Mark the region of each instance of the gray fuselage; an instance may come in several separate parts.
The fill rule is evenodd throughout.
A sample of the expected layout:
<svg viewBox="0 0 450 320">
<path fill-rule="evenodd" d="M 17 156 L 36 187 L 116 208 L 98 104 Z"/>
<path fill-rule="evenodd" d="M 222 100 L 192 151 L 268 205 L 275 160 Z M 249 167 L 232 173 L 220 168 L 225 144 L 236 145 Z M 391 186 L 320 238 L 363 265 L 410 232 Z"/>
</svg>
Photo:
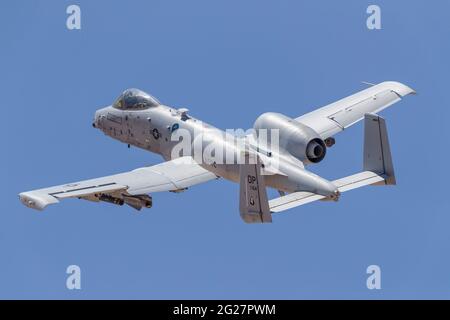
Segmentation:
<svg viewBox="0 0 450 320">
<path fill-rule="evenodd" d="M 165 160 L 171 160 L 173 149 L 179 144 L 178 140 L 173 141 L 172 134 L 178 130 L 190 133 L 193 146 L 198 140 L 202 150 L 212 145 L 218 149 L 227 147 L 227 153 L 223 155 L 222 161 L 215 161 L 218 159 L 208 159 L 207 155 L 203 157 L 203 162 L 193 155 L 193 149 L 182 150 L 177 156 L 193 156 L 197 163 L 218 176 L 239 183 L 239 165 L 237 161 L 248 143 L 236 143 L 240 138 L 218 129 L 187 114 L 185 110 L 179 110 L 160 104 L 141 110 L 122 110 L 111 106 L 98 110 L 95 115 L 93 126 L 100 129 L 107 135 L 126 144 L 131 145 L 162 155 Z M 329 181 L 311 172 L 304 169 L 303 164 L 282 149 L 276 153 L 252 149 L 257 152 L 263 164 L 268 164 L 264 180 L 266 186 L 285 192 L 306 191 L 326 196 L 332 199 L 338 195 L 336 186 Z M 271 161 L 276 156 L 278 160 L 276 170 L 269 170 Z M 230 162 L 230 149 L 234 161 Z"/>
</svg>

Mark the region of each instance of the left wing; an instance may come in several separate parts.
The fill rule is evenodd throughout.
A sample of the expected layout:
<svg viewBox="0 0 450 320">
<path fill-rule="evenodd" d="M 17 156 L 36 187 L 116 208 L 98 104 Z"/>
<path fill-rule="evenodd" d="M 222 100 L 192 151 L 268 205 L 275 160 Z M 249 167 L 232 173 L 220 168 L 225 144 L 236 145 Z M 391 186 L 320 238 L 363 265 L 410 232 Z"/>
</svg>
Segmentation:
<svg viewBox="0 0 450 320">
<path fill-rule="evenodd" d="M 297 118 L 296 120 L 312 128 L 324 139 L 328 138 L 345 129 L 363 119 L 366 113 L 377 113 L 395 103 L 408 94 L 415 94 L 415 91 L 409 87 L 401 83 L 392 81 L 386 81 L 368 88 L 345 98 Z"/>
<path fill-rule="evenodd" d="M 78 198 L 97 202 L 102 201 L 109 202 L 120 205 L 127 204 L 138 210 L 144 207 L 151 207 L 152 201 L 148 194 L 154 192 L 171 191 L 175 192 L 184 190 L 188 187 L 215 179 L 217 176 L 199 165 L 190 157 L 182 157 L 153 166 L 140 168 L 127 172 L 63 185 L 20 193 L 19 197 L 22 203 L 31 208 L 42 210 L 50 204 L 57 203 L 62 199 L 69 198 Z"/>
</svg>

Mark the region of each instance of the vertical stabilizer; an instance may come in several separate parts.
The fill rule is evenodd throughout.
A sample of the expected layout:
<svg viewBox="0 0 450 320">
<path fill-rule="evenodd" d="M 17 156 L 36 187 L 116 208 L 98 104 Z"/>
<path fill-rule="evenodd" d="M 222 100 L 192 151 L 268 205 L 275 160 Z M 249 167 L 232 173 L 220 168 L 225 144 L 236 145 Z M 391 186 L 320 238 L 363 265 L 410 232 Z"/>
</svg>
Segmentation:
<svg viewBox="0 0 450 320">
<path fill-rule="evenodd" d="M 365 171 L 370 171 L 378 174 L 384 177 L 386 181 L 382 181 L 376 184 L 395 185 L 396 183 L 395 175 L 394 171 L 385 120 L 381 117 L 375 114 L 370 114 L 365 114 L 364 152 L 363 156 L 364 162 L 363 166 Z"/>
<path fill-rule="evenodd" d="M 272 222 L 272 219 L 270 211 L 265 184 L 262 176 L 261 175 L 261 163 L 259 157 L 253 153 L 246 152 L 242 155 L 245 157 L 245 163 L 240 165 L 240 215 L 243 220 L 248 223 L 268 223 Z"/>
</svg>

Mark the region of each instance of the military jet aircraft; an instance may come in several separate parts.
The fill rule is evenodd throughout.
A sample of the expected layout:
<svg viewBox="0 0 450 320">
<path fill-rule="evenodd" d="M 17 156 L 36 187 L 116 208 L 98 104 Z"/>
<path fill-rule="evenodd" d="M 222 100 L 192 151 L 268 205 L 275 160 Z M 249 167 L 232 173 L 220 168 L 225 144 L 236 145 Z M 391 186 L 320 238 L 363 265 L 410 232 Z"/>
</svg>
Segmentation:
<svg viewBox="0 0 450 320">
<path fill-rule="evenodd" d="M 407 95 L 416 93 L 413 89 L 399 82 L 387 81 L 369 87 L 355 94 L 296 118 L 291 118 L 280 113 L 271 112 L 260 115 L 255 122 L 251 134 L 238 136 L 222 131 L 191 116 L 186 108 L 177 109 L 164 105 L 150 95 L 137 89 L 129 89 L 123 92 L 112 105 L 96 111 L 93 126 L 114 139 L 162 155 L 166 162 L 109 176 L 20 193 L 19 198 L 24 205 L 40 210 L 65 198 L 76 198 L 99 202 L 107 202 L 117 205 L 126 204 L 138 210 L 152 207 L 152 194 L 164 191 L 181 192 L 192 186 L 222 177 L 240 184 L 240 217 L 247 223 L 263 223 L 272 222 L 272 213 L 279 212 L 317 200 L 338 200 L 342 192 L 368 185 L 392 185 L 396 184 L 385 121 L 377 113 L 397 102 Z M 337 180 L 331 181 L 306 170 L 306 166 L 318 163 L 324 159 L 327 149 L 335 144 L 334 136 L 364 118 L 363 171 Z M 193 140 L 184 142 L 190 147 L 177 149 L 186 136 L 176 138 L 180 132 L 188 133 Z M 266 187 L 277 189 L 281 196 L 268 200 Z M 263 143 L 258 142 L 264 130 L 277 132 Z M 195 144 L 203 150 L 213 147 L 214 152 L 204 153 L 198 158 L 195 154 Z M 222 147 L 227 149 L 226 154 L 218 152 Z"/>
</svg>

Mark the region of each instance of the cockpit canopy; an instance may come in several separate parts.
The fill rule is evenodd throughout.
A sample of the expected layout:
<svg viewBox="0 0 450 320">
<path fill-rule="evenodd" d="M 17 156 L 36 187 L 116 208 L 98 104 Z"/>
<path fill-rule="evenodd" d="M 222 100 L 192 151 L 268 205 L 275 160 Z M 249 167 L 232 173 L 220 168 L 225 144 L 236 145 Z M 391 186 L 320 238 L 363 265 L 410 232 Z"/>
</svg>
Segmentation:
<svg viewBox="0 0 450 320">
<path fill-rule="evenodd" d="M 113 107 L 122 110 L 141 110 L 146 109 L 160 105 L 160 103 L 157 99 L 146 93 L 138 89 L 131 88 L 126 90 L 121 94 L 113 105 Z"/>
</svg>

